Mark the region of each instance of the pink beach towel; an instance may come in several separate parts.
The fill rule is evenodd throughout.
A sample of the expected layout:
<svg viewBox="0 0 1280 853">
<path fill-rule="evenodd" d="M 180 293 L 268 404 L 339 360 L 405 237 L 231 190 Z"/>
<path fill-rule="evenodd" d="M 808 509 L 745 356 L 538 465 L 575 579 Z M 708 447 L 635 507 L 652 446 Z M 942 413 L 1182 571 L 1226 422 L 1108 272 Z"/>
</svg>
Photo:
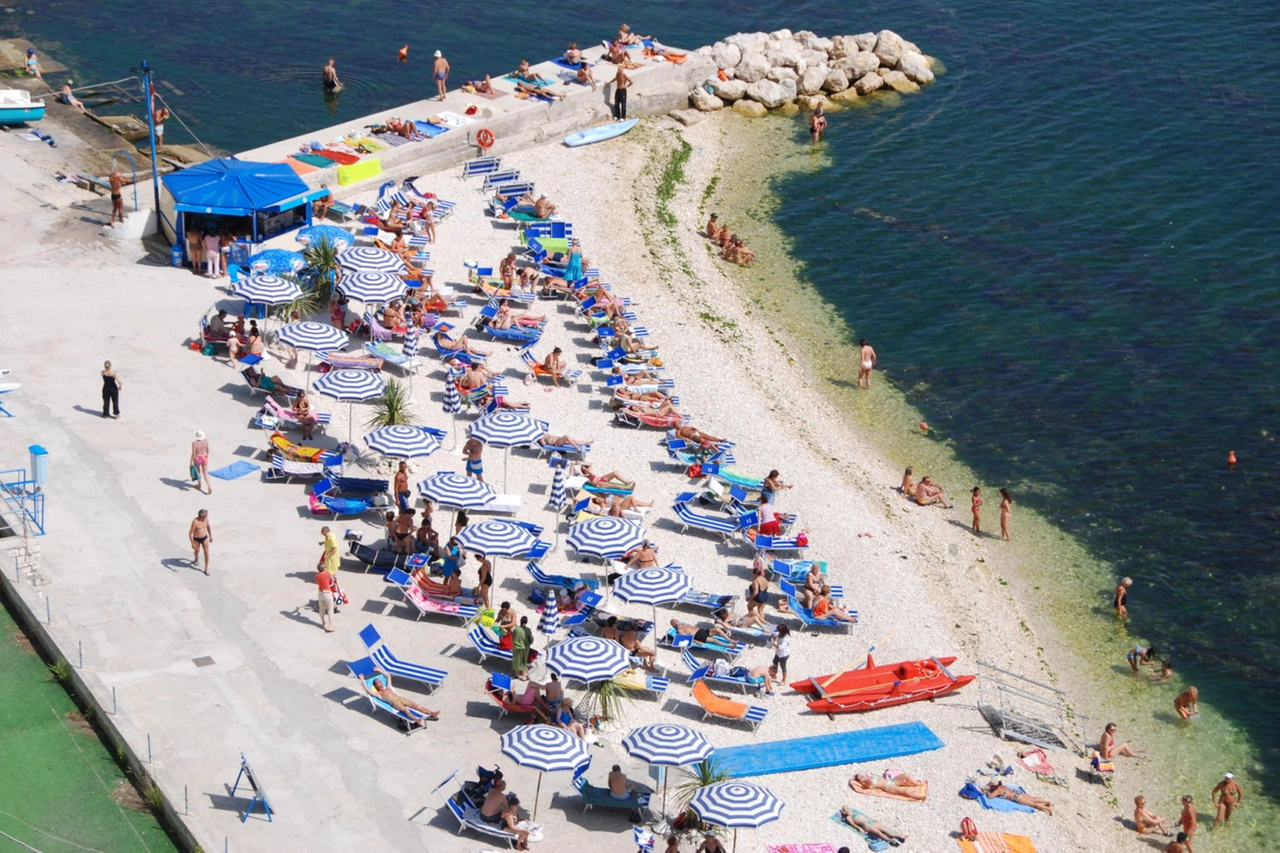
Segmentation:
<svg viewBox="0 0 1280 853">
<path fill-rule="evenodd" d="M 836 853 L 836 848 L 827 843 L 808 843 L 804 844 L 790 844 L 770 846 L 767 849 L 768 853 Z"/>
</svg>

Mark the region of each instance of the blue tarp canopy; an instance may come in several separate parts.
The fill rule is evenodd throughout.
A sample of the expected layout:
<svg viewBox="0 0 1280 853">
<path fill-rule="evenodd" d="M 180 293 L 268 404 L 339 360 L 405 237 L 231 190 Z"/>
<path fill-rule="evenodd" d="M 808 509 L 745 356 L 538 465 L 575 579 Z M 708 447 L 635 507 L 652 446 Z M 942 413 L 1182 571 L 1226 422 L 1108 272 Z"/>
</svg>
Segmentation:
<svg viewBox="0 0 1280 853">
<path fill-rule="evenodd" d="M 265 163 L 216 159 L 162 177 L 163 183 L 175 200 L 177 210 L 182 212 L 242 216 L 251 216 L 254 212 L 267 210 L 283 201 L 309 193 L 309 188 L 290 166 L 282 163 Z"/>
</svg>

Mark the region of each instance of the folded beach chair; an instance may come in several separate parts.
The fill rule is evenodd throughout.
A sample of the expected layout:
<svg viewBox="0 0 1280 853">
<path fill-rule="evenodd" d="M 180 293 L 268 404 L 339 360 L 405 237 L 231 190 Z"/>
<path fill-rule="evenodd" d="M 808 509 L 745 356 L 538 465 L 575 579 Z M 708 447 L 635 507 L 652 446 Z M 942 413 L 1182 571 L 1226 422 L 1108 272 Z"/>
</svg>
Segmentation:
<svg viewBox="0 0 1280 853">
<path fill-rule="evenodd" d="M 658 697 L 665 693 L 670 684 L 669 679 L 655 676 L 639 668 L 631 668 L 615 676 L 612 681 L 615 685 L 631 691 L 651 693 Z"/>
<path fill-rule="evenodd" d="M 520 229 L 519 236 L 523 242 L 530 238 L 541 238 L 568 239 L 573 237 L 573 227 L 572 223 L 557 221 L 538 223 L 531 223 Z"/>
<path fill-rule="evenodd" d="M 296 414 L 292 409 L 286 409 L 269 396 L 265 400 L 262 409 L 256 419 L 256 423 L 263 429 L 277 430 L 282 427 L 287 428 L 300 428 L 301 426 Z M 332 414 L 312 411 L 312 416 L 316 422 L 316 427 L 323 433 L 332 419 Z"/>
<path fill-rule="evenodd" d="M 400 711 L 388 703 L 362 689 L 361 692 L 369 702 L 374 716 L 380 712 L 388 714 L 396 718 L 408 734 L 423 726 L 427 718 L 425 714 L 411 709 Z M 347 664 L 348 668 L 352 675 L 363 683 L 374 676 L 375 665 L 373 660 L 368 656 L 359 660 Z"/>
<path fill-rule="evenodd" d="M 481 157 L 468 160 L 463 163 L 461 179 L 470 177 L 487 175 L 497 171 L 501 168 L 501 159 L 498 157 Z"/>
<path fill-rule="evenodd" d="M 699 512 L 692 507 L 689 502 L 696 497 L 695 493 L 686 492 L 677 496 L 673 509 L 682 526 L 681 533 L 686 533 L 690 527 L 719 534 L 722 539 L 727 539 L 737 535 L 739 527 L 737 519 L 725 516 L 714 516 Z"/>
<path fill-rule="evenodd" d="M 453 797 L 446 799 L 446 806 L 459 824 L 458 834 L 465 830 L 470 830 L 477 833 L 506 841 L 509 848 L 514 848 L 519 836 L 502 828 L 498 825 L 485 822 L 480 816 L 479 809 L 472 806 L 462 806 Z"/>
<path fill-rule="evenodd" d="M 479 624 L 473 624 L 468 632 L 468 638 L 480 654 L 480 661 L 483 665 L 485 658 L 492 657 L 510 662 L 513 658 L 512 650 L 501 648 L 497 639 L 489 629 Z"/>
<path fill-rule="evenodd" d="M 693 682 L 692 693 L 694 698 L 704 710 L 704 721 L 709 717 L 728 720 L 739 720 L 747 722 L 753 730 L 758 728 L 768 714 L 768 709 L 739 702 L 715 694 L 702 678 Z"/>
<path fill-rule="evenodd" d="M 679 634 L 675 628 L 670 628 L 666 634 L 660 639 L 660 644 L 671 648 L 688 650 L 693 649 L 704 652 L 725 655 L 728 660 L 735 661 L 747 647 L 743 642 L 732 641 L 730 645 L 710 642 L 698 642 L 692 636 Z"/>
<path fill-rule="evenodd" d="M 447 671 L 421 665 L 409 663 L 396 657 L 386 645 L 376 628 L 371 623 L 359 632 L 359 636 L 370 653 L 370 657 L 377 667 L 395 678 L 420 682 L 426 685 L 432 691 L 443 683 L 448 674 Z"/>
<path fill-rule="evenodd" d="M 614 798 L 607 788 L 598 788 L 589 783 L 584 776 L 576 776 L 573 783 L 582 798 L 585 812 L 596 806 L 608 809 L 638 810 L 643 811 L 648 809 L 651 794 L 639 790 L 631 792 L 627 799 L 621 800 Z"/>
<path fill-rule="evenodd" d="M 499 171 L 495 170 L 484 175 L 484 180 L 480 190 L 487 191 L 492 189 L 505 196 L 509 197 L 513 194 L 502 192 L 501 185 L 515 182 L 520 179 L 520 174 L 518 170 L 503 170 Z"/>
<path fill-rule="evenodd" d="M 416 621 L 424 615 L 438 615 L 457 618 L 464 624 L 473 621 L 479 614 L 481 608 L 473 604 L 465 604 L 441 598 L 431 597 L 406 573 L 398 569 L 393 569 L 386 574 L 387 582 L 395 585 L 401 590 L 404 600 L 415 608 L 417 612 Z"/>
<path fill-rule="evenodd" d="M 387 550 L 379 550 L 363 544 L 361 542 L 352 540 L 349 544 L 349 553 L 358 560 L 366 565 L 365 574 L 370 568 L 382 570 L 384 573 L 392 569 L 404 570 L 407 566 L 407 562 L 412 555 L 400 554 Z"/>
<path fill-rule="evenodd" d="M 689 671 L 687 682 L 692 683 L 702 680 L 718 685 L 731 686 L 742 689 L 744 693 L 750 690 L 763 691 L 763 684 L 754 684 L 744 676 L 740 677 L 729 675 L 718 675 L 713 672 L 711 666 L 703 664 L 693 657 L 689 649 L 685 648 L 681 652 L 681 658 L 684 664 Z"/>
<path fill-rule="evenodd" d="M 794 585 L 786 581 L 780 581 L 780 588 L 783 594 L 787 596 L 789 606 L 792 611 L 791 615 L 800 621 L 805 628 L 814 628 L 818 627 L 835 628 L 845 631 L 850 630 L 854 623 L 830 618 L 816 619 L 811 610 L 803 607 L 796 596 L 796 589 Z M 849 610 L 850 615 L 857 617 L 857 611 Z M 836 597 L 834 588 L 832 588 L 832 597 Z"/>
</svg>

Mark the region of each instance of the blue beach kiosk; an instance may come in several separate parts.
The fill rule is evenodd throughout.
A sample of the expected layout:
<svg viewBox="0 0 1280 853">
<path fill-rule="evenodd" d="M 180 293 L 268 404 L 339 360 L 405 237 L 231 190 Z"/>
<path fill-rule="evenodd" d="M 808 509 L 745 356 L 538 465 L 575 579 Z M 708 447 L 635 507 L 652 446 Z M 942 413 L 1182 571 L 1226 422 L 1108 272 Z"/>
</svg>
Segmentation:
<svg viewBox="0 0 1280 853">
<path fill-rule="evenodd" d="M 326 189 L 312 190 L 287 164 L 215 159 L 162 177 L 161 181 L 173 203 L 177 233 L 168 235 L 173 243 L 182 247 L 183 261 L 187 261 L 185 235 L 189 226 L 227 228 L 240 240 L 256 246 L 269 239 L 311 224 L 311 201 L 328 194 Z"/>
</svg>

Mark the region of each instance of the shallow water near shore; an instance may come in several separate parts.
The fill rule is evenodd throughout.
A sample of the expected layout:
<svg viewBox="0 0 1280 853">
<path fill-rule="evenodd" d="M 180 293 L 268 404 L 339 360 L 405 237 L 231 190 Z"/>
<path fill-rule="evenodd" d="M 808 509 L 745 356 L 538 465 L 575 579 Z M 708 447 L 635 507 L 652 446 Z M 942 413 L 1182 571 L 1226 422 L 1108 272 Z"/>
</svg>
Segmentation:
<svg viewBox="0 0 1280 853">
<path fill-rule="evenodd" d="M 1280 90 L 1279 38 L 1268 8 L 1236 2 L 1115 9 L 1080 3 L 934 5 L 873 2 L 849 13 L 815 4 L 762 3 L 744 11 L 660 1 L 629 22 L 674 44 L 696 46 L 738 29 L 809 28 L 825 34 L 891 27 L 943 59 L 951 71 L 923 93 L 832 115 L 829 141 L 813 150 L 798 121 L 767 120 L 754 128 L 782 138 L 789 170 L 756 196 L 750 175 L 779 151 L 742 158 L 741 187 L 723 186 L 716 198 L 722 217 L 747 234 L 766 262 L 756 276 L 771 283 L 760 307 L 798 321 L 831 320 L 807 333 L 815 369 L 853 420 L 895 461 L 935 475 L 957 499 L 975 482 L 985 487 L 988 525 L 995 526 L 998 486 L 1015 492 L 1014 530 L 1026 575 L 1036 577 L 1061 640 L 1101 677 L 1096 688 L 1135 743 L 1152 748 L 1167 788 L 1157 806 L 1170 815 L 1169 796 L 1192 790 L 1204 811 L 1209 788 L 1224 769 L 1248 774 L 1248 793 L 1279 791 L 1280 640 L 1275 440 L 1280 352 L 1271 341 L 1280 295 L 1275 266 L 1276 92 Z M 118 78 L 146 54 L 171 86 L 159 89 L 206 142 L 236 151 L 422 97 L 430 49 L 443 45 L 461 78 L 549 55 L 560 36 L 591 42 L 618 24 L 613 12 L 512 4 L 402 15 L 388 33 L 388 6 L 363 1 L 305 15 L 284 4 L 204 4 L 198 17 L 156 0 L 86 5 L 58 0 L 0 18 L 0 36 L 24 32 L 72 68 L 78 83 Z M 1196 683 L 1209 711 L 1187 728 L 1169 721 L 1172 691 L 1125 677 L 1123 653 L 1137 637 L 1168 649 L 1182 683 Z M 1229 849 L 1268 849 L 1280 816 L 1256 796 L 1238 816 Z M 846 330 L 869 337 L 883 360 L 874 393 L 854 395 L 849 350 L 834 349 Z M 1107 608 L 1116 576 L 1134 576 L 1132 635 L 1116 628 Z M 319 67 L 332 50 L 348 88 L 334 104 L 319 93 Z M 782 285 L 796 275 L 813 286 L 826 308 Z M 394 50 L 410 41 L 411 63 L 396 64 Z M 912 427 L 922 417 L 934 427 L 927 439 Z M 1228 449 L 1241 456 L 1235 472 L 1224 468 Z M 1248 71 L 1230 71 L 1233 58 L 1250 57 Z"/>
</svg>

